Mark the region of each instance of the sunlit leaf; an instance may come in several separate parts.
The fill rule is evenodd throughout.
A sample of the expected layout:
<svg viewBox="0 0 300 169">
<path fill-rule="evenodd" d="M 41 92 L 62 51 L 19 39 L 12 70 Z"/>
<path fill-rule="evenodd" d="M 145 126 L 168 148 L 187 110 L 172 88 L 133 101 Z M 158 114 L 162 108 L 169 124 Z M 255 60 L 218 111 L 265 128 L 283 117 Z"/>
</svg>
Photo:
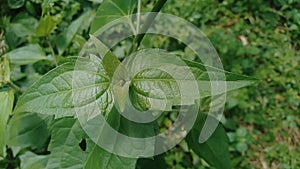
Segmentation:
<svg viewBox="0 0 300 169">
<path fill-rule="evenodd" d="M 41 60 L 46 60 L 45 51 L 37 44 L 31 44 L 29 45 L 15 49 L 4 55 L 5 57 L 9 57 L 12 64 L 22 65 L 31 64 Z"/>
<path fill-rule="evenodd" d="M 13 91 L 10 91 L 6 92 L 0 92 L 0 130 L 0 157 L 4 157 L 6 153 L 6 148 L 5 148 L 7 143 L 5 138 L 7 137 L 6 132 L 6 128 L 8 119 L 11 114 L 14 100 L 14 95 Z"/>
<path fill-rule="evenodd" d="M 89 106 L 99 105 L 100 112 L 96 112 L 99 113 L 109 111 L 111 107 L 111 93 L 108 87 L 110 85 L 108 77 L 104 73 L 99 61 L 93 61 L 86 58 L 80 58 L 77 60 L 73 60 L 56 68 L 48 73 L 39 80 L 19 98 L 18 102 L 14 111 L 17 112 L 35 112 L 43 114 L 54 115 L 56 118 L 70 116 L 76 116 L 75 108 L 84 108 L 88 109 Z M 73 97 L 81 101 L 79 105 L 74 105 Z"/>
<path fill-rule="evenodd" d="M 97 30 L 101 28 L 105 25 L 115 20 L 128 15 L 131 15 L 134 11 L 137 5 L 138 0 L 103 0 L 97 12 L 95 19 L 98 22 L 93 22 L 90 32 L 92 34 L 96 32 Z M 130 23 L 131 22 L 130 18 L 128 18 L 128 22 Z"/>
<path fill-rule="evenodd" d="M 61 22 L 61 18 L 60 18 L 56 16 L 47 15 L 45 16 L 41 19 L 37 28 L 36 29 L 36 36 L 46 36 L 50 34 L 55 28 L 56 30 L 57 25 Z"/>
</svg>

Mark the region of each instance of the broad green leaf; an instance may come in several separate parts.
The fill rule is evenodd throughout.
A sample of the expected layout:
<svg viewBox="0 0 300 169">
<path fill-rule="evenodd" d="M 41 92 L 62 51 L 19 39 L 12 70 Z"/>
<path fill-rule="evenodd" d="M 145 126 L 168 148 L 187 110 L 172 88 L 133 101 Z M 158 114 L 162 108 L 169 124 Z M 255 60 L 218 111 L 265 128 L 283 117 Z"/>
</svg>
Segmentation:
<svg viewBox="0 0 300 169">
<path fill-rule="evenodd" d="M 113 107 L 112 111 L 108 115 L 106 119 L 106 123 L 98 118 L 91 119 L 85 123 L 81 123 L 86 132 L 90 137 L 94 138 L 93 140 L 101 145 L 106 145 L 106 148 L 116 153 L 120 153 L 124 156 L 128 156 L 137 158 L 146 152 L 146 155 L 150 153 L 154 155 L 155 147 L 155 138 L 148 138 L 157 135 L 158 129 L 156 122 L 144 123 L 136 123 L 131 121 L 124 117 L 117 111 L 116 107 Z M 95 130 L 100 131 L 95 134 Z M 142 138 L 137 140 L 136 138 Z M 113 131 L 110 129 L 113 128 Z"/>
<path fill-rule="evenodd" d="M 29 151 L 24 154 L 20 156 L 21 164 L 20 168 L 21 167 L 23 169 L 41 169 L 46 167 L 48 160 L 48 156 L 46 155 L 37 155 Z"/>
<path fill-rule="evenodd" d="M 5 84 L 10 81 L 10 71 L 9 58 L 7 57 L 3 57 L 5 58 L 0 58 L 0 85 L 1 87 L 4 83 Z"/>
<path fill-rule="evenodd" d="M 12 64 L 22 65 L 31 64 L 36 62 L 40 60 L 44 60 L 48 58 L 46 58 L 44 50 L 37 44 L 32 44 L 19 48 L 15 49 L 4 55 L 5 57 L 9 57 Z"/>
<path fill-rule="evenodd" d="M 14 114 L 12 118 L 10 120 L 7 127 L 7 145 L 12 148 L 16 150 L 19 149 L 23 149 L 29 147 L 33 149 L 40 149 L 44 147 L 47 142 L 48 138 L 50 137 L 48 129 L 48 124 L 52 118 L 53 117 L 34 113 L 17 113 L 19 114 Z M 18 153 L 15 150 L 14 154 Z"/>
<path fill-rule="evenodd" d="M 13 91 L 9 91 L 7 92 L 0 92 L 0 129 L 0 157 L 4 157 L 5 155 L 5 148 L 7 143 L 5 139 L 7 137 L 6 132 L 7 120 L 8 122 L 9 115 L 11 115 L 13 106 L 14 99 L 14 95 Z"/>
<path fill-rule="evenodd" d="M 56 40 L 56 46 L 58 50 L 59 55 L 63 54 L 63 53 L 67 47 L 68 47 L 78 31 L 80 27 L 81 27 L 85 20 L 87 20 L 91 18 L 93 18 L 94 12 L 95 11 L 90 11 L 85 13 L 71 23 L 68 28 L 64 30 L 61 34 L 59 34 Z"/>
<path fill-rule="evenodd" d="M 36 29 L 36 36 L 46 36 L 50 34 L 56 27 L 61 21 L 61 18 L 60 18 L 56 16 L 52 16 L 48 14 L 49 15 L 47 15 L 41 19 L 37 28 Z"/>
<path fill-rule="evenodd" d="M 209 139 L 205 142 L 200 144 L 199 141 L 199 136 L 206 120 L 206 118 L 210 118 L 212 120 L 216 121 L 217 124 L 219 122 L 211 116 L 206 116 L 202 114 L 198 114 L 197 120 L 192 129 L 186 138 L 189 148 L 191 148 L 197 155 L 201 157 L 209 163 L 209 164 L 218 169 L 231 169 L 230 158 L 228 140 L 226 132 L 221 124 L 219 124 L 219 125 Z"/>
<path fill-rule="evenodd" d="M 104 73 L 104 71 L 100 64 L 100 60 L 93 60 L 86 58 L 78 58 L 77 60 L 73 60 L 56 68 L 45 75 L 39 80 L 19 98 L 18 102 L 15 109 L 15 112 L 35 112 L 49 115 L 53 115 L 57 118 L 69 116 L 76 116 L 75 109 L 85 109 L 89 116 L 94 116 L 95 114 L 90 113 L 104 113 L 110 111 L 112 104 L 112 99 L 111 92 L 109 88 L 110 82 L 108 77 Z M 92 112 L 94 106 L 98 106 L 100 112 Z"/>
<path fill-rule="evenodd" d="M 131 15 L 134 11 L 137 5 L 138 0 L 103 0 L 96 14 L 95 20 L 92 25 L 91 27 L 90 34 L 92 34 L 96 32 L 97 30 L 101 28 L 105 25 L 115 20 L 128 15 Z M 131 18 L 128 18 L 128 23 L 132 25 Z M 132 27 L 133 31 L 134 31 L 133 25 Z"/>
<path fill-rule="evenodd" d="M 251 84 L 255 82 L 255 79 L 223 71 L 215 68 L 207 67 L 199 63 L 183 60 L 182 60 L 175 55 L 167 53 L 161 50 L 154 49 L 149 50 L 143 50 L 136 53 L 123 61 L 124 66 L 129 70 L 132 81 L 131 87 L 134 97 L 139 97 L 134 99 L 144 103 L 138 103 L 141 105 L 143 104 L 147 106 L 146 109 L 154 106 L 159 109 L 159 103 L 156 107 L 153 103 L 158 103 L 164 100 L 166 101 L 166 106 L 163 110 L 170 110 L 172 105 L 189 105 L 194 104 L 196 99 L 203 98 L 209 96 L 222 94 L 226 91 L 234 90 Z M 216 84 L 220 86 L 219 88 L 215 88 L 212 94 L 212 84 Z M 198 90 L 194 89 L 198 87 Z"/>
<path fill-rule="evenodd" d="M 136 159 L 131 159 L 117 156 L 117 155 L 107 152 L 94 143 L 85 133 L 82 129 L 79 122 L 72 118 L 64 118 L 56 121 L 52 126 L 52 138 L 49 145 L 48 149 L 51 153 L 48 157 L 48 162 L 45 168 L 50 169 L 62 168 L 83 169 L 95 169 L 93 168 L 102 169 L 110 169 L 119 168 L 134 169 L 135 167 Z M 84 140 L 85 144 L 84 146 L 80 147 L 80 143 Z"/>
</svg>

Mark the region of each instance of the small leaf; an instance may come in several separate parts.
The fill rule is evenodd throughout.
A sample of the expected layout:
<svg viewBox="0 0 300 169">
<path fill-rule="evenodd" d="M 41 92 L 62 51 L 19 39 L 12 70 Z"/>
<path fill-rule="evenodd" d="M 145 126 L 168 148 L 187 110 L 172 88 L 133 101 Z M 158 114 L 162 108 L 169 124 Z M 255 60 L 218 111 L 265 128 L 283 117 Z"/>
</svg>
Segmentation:
<svg viewBox="0 0 300 169">
<path fill-rule="evenodd" d="M 6 92 L 0 92 L 0 130 L 0 157 L 4 157 L 6 155 L 5 152 L 6 152 L 5 148 L 7 143 L 5 139 L 7 137 L 6 132 L 6 128 L 8 119 L 12 112 L 13 105 L 14 99 L 14 95 L 13 91 L 10 91 Z"/>
<path fill-rule="evenodd" d="M 37 28 L 36 29 L 36 36 L 39 36 L 40 37 L 49 35 L 56 27 L 61 21 L 61 20 L 62 19 L 55 16 L 47 15 L 41 19 Z"/>
<path fill-rule="evenodd" d="M 93 17 L 94 13 L 93 11 L 89 11 L 91 12 L 86 12 L 86 13 L 82 15 L 71 23 L 68 28 L 64 30 L 61 34 L 59 34 L 56 40 L 56 46 L 58 50 L 59 55 L 63 54 L 63 53 L 67 47 L 68 47 L 75 36 L 79 29 L 82 25 L 85 20 L 89 20 L 88 19 Z"/>
<path fill-rule="evenodd" d="M 12 52 L 7 53 L 3 56 L 8 57 L 9 57 L 12 64 L 22 65 L 31 64 L 32 64 L 40 60 L 45 60 L 46 58 L 44 50 L 37 44 L 30 44 L 30 45 L 19 48 L 11 51 Z"/>
<path fill-rule="evenodd" d="M 199 141 L 199 136 L 204 125 L 206 118 L 210 118 L 218 123 L 218 121 L 212 117 L 203 115 L 204 114 L 198 114 L 197 120 L 192 129 L 186 138 L 189 148 L 191 148 L 197 155 L 201 157 L 205 160 L 211 165 L 217 168 L 218 169 L 231 169 L 230 158 L 228 140 L 228 138 L 226 134 L 226 132 L 221 124 L 218 126 L 210 138 L 205 142 L 200 144 Z"/>
<path fill-rule="evenodd" d="M 105 25 L 115 20 L 128 15 L 131 15 L 134 11 L 137 5 L 138 0 L 103 0 L 96 14 L 95 20 L 92 25 L 91 27 L 90 34 L 92 34 L 96 32 L 97 30 L 101 28 Z M 131 23 L 131 18 L 128 18 L 128 22 Z"/>
<path fill-rule="evenodd" d="M 111 78 L 114 76 L 115 72 L 121 63 L 117 57 L 106 47 L 106 45 L 101 42 L 98 38 L 93 35 L 90 35 L 90 38 L 88 42 L 88 46 L 92 46 L 95 48 L 88 49 L 90 48 L 85 49 L 87 50 L 86 52 L 90 54 L 93 53 L 99 57 L 101 59 L 103 67 L 107 75 Z M 121 71 L 122 70 L 118 71 L 121 72 Z"/>
<path fill-rule="evenodd" d="M 114 84 L 113 87 L 114 96 L 115 100 L 118 105 L 121 112 L 123 112 L 125 108 L 126 101 L 128 97 L 130 82 L 131 81 L 121 80 L 120 79 L 119 83 Z"/>
<path fill-rule="evenodd" d="M 239 153 L 243 153 L 248 149 L 248 145 L 244 142 L 239 142 L 241 143 L 237 143 L 236 147 L 237 151 L 241 152 Z"/>
</svg>

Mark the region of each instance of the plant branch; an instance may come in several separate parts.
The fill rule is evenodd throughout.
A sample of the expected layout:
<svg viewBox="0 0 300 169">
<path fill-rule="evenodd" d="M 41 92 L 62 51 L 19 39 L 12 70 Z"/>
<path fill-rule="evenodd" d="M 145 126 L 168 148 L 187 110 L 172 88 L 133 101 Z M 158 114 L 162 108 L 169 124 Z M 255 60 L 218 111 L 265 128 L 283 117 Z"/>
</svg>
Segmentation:
<svg viewBox="0 0 300 169">
<path fill-rule="evenodd" d="M 137 50 L 139 47 L 143 39 L 146 34 L 146 33 L 150 27 L 153 23 L 154 20 L 158 13 L 162 8 L 167 1 L 168 0 L 158 0 L 158 1 L 155 5 L 151 11 L 151 13 L 147 16 L 146 21 L 141 29 L 141 31 L 139 32 L 137 32 L 137 36 L 134 38 L 133 43 L 130 50 L 129 54 Z M 143 33 L 140 33 L 141 32 Z"/>
</svg>

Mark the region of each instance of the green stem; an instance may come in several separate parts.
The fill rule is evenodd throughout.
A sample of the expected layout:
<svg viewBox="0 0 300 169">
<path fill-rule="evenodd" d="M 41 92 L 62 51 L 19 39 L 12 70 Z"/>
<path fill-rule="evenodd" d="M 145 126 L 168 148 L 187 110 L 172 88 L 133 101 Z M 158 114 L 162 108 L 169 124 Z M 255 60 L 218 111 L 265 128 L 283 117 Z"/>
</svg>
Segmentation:
<svg viewBox="0 0 300 169">
<path fill-rule="evenodd" d="M 57 67 L 58 65 L 58 64 L 56 56 L 53 48 L 51 44 L 50 39 L 51 38 L 47 37 L 47 41 L 48 45 L 50 48 L 51 53 L 54 59 L 54 62 Z"/>
<path fill-rule="evenodd" d="M 12 81 L 8 82 L 9 86 L 15 90 L 22 93 L 24 92 L 21 88 L 12 82 L 10 82 Z"/>
<path fill-rule="evenodd" d="M 154 20 L 158 13 L 162 8 L 167 1 L 168 0 L 158 0 L 158 1 L 155 5 L 151 11 L 151 13 L 147 16 L 146 21 L 142 28 L 140 32 L 145 32 L 143 33 L 136 32 L 139 34 L 134 38 L 129 54 L 130 54 L 136 51 L 139 47 L 143 39 L 146 34 L 146 33 L 150 27 L 153 23 Z"/>
</svg>

